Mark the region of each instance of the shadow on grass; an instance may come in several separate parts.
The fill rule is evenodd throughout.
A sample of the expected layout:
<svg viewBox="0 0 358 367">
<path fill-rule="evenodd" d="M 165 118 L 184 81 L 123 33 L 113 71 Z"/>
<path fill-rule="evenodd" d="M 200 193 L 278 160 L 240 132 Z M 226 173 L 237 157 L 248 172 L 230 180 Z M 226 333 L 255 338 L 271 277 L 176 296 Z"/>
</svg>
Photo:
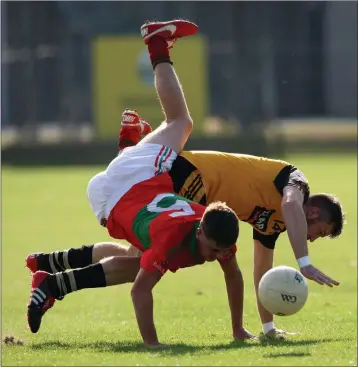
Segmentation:
<svg viewBox="0 0 358 367">
<path fill-rule="evenodd" d="M 259 347 L 265 345 L 296 346 L 306 346 L 336 341 L 341 341 L 344 339 L 324 339 L 320 340 L 312 339 L 306 340 L 283 340 L 264 343 L 255 341 L 243 342 L 234 342 L 223 344 L 208 346 L 204 346 L 182 343 L 169 344 L 168 348 L 152 350 L 147 349 L 141 342 L 121 341 L 110 341 L 102 340 L 94 342 L 77 342 L 71 343 L 59 341 L 48 341 L 39 343 L 29 344 L 30 348 L 37 350 L 42 350 L 61 349 L 65 350 L 74 349 L 91 349 L 99 352 L 122 353 L 149 353 L 147 352 L 174 355 L 179 355 L 195 353 L 199 351 L 215 351 Z M 288 356 L 304 356 L 309 354 L 303 353 L 271 353 L 266 355 L 267 357 L 274 358 Z"/>
<path fill-rule="evenodd" d="M 40 350 L 61 349 L 65 350 L 74 349 L 91 349 L 99 352 L 122 353 L 149 353 L 147 352 L 174 355 L 181 355 L 195 353 L 204 350 L 210 351 L 211 350 L 222 350 L 246 348 L 256 347 L 258 345 L 248 342 L 223 344 L 212 346 L 204 346 L 181 343 L 177 343 L 169 344 L 168 348 L 156 349 L 148 349 L 140 342 L 118 341 L 108 341 L 100 340 L 102 341 L 90 342 L 78 342 L 70 343 L 58 341 L 50 341 L 31 344 L 30 347 L 35 350 Z"/>
<path fill-rule="evenodd" d="M 292 339 L 282 339 L 284 340 L 276 339 L 264 339 L 259 341 L 259 344 L 262 346 L 307 346 L 325 343 L 340 341 L 346 341 L 349 339 L 347 338 L 326 338 L 324 339 L 302 339 L 298 340 Z"/>
<path fill-rule="evenodd" d="M 281 352 L 279 353 L 269 353 L 264 355 L 264 357 L 268 358 L 272 358 L 289 357 L 300 357 L 311 356 L 311 353 L 309 352 Z"/>
</svg>

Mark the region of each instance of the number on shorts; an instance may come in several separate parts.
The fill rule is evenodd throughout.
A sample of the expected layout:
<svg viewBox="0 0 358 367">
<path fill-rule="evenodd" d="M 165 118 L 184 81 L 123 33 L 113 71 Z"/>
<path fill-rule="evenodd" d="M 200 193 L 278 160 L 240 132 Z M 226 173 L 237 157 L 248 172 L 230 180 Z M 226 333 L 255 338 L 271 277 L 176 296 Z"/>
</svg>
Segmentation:
<svg viewBox="0 0 358 367">
<path fill-rule="evenodd" d="M 175 194 L 167 193 L 157 195 L 151 203 L 147 205 L 147 210 L 150 212 L 158 213 L 175 210 L 175 211 L 168 216 L 172 217 L 176 217 L 195 214 L 194 210 L 191 207 L 189 203 L 184 200 L 179 199 Z"/>
</svg>

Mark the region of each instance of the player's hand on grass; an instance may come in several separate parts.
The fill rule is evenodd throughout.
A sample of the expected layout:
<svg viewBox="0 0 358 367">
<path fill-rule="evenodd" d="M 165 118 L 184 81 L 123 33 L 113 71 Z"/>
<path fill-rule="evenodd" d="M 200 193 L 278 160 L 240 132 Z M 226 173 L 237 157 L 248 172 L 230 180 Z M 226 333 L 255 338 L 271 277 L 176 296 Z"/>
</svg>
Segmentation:
<svg viewBox="0 0 358 367">
<path fill-rule="evenodd" d="M 252 340 L 256 340 L 257 338 L 256 336 L 250 333 L 250 332 L 243 328 L 240 329 L 234 332 L 234 339 L 235 341 Z"/>
<path fill-rule="evenodd" d="M 158 342 L 157 343 L 153 343 L 149 344 L 150 343 L 145 343 L 145 346 L 150 349 L 159 349 L 168 347 L 168 345 L 167 344 L 163 344 Z"/>
<path fill-rule="evenodd" d="M 331 278 L 312 265 L 308 265 L 300 269 L 301 273 L 307 278 L 316 282 L 319 284 L 324 285 L 324 284 L 329 286 L 330 287 L 337 286 L 341 283 Z"/>
</svg>

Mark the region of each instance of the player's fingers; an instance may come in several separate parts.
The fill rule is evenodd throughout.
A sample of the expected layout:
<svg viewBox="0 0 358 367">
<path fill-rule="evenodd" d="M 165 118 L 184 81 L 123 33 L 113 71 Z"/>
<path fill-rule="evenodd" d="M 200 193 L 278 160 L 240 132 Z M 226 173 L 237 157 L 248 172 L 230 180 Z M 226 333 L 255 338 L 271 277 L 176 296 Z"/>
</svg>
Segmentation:
<svg viewBox="0 0 358 367">
<path fill-rule="evenodd" d="M 320 284 L 321 284 L 320 281 L 317 276 L 318 274 L 316 273 L 308 272 L 304 274 L 305 276 L 306 277 L 311 280 L 314 281 L 315 281 Z"/>
<path fill-rule="evenodd" d="M 330 278 L 330 282 L 334 285 L 337 286 L 341 283 L 335 280 Z"/>
<path fill-rule="evenodd" d="M 326 284 L 330 286 L 330 287 L 337 286 L 340 284 L 340 283 L 334 280 L 329 278 L 326 282 Z"/>
<path fill-rule="evenodd" d="M 321 285 L 322 285 L 326 284 L 317 276 L 313 276 L 311 279 Z"/>
<path fill-rule="evenodd" d="M 334 282 L 331 278 L 327 277 L 323 277 L 325 278 L 321 278 L 321 279 L 324 283 L 325 284 L 330 287 L 333 287 L 333 285 L 335 281 Z"/>
<path fill-rule="evenodd" d="M 321 280 L 326 284 L 331 287 L 333 287 L 333 285 L 339 285 L 339 282 L 338 282 L 326 275 L 322 273 L 320 275 L 319 273 L 320 280 Z"/>
<path fill-rule="evenodd" d="M 317 279 L 323 284 L 325 284 L 330 286 L 330 282 L 328 277 L 325 274 L 318 272 L 315 275 L 316 279 Z"/>
</svg>

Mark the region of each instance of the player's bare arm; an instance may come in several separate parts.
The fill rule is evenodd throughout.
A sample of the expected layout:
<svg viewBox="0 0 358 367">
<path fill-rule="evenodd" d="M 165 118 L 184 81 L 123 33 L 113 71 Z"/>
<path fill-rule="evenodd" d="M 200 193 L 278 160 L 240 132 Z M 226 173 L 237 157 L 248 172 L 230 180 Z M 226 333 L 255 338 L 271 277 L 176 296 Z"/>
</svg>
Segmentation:
<svg viewBox="0 0 358 367">
<path fill-rule="evenodd" d="M 314 281 L 321 285 L 325 284 L 331 287 L 334 285 L 339 285 L 339 283 L 326 275 L 310 264 L 308 256 L 307 236 L 307 222 L 305 213 L 303 209 L 304 196 L 298 188 L 293 186 L 286 186 L 283 191 L 284 193 L 281 206 L 282 212 L 290 242 L 296 258 L 299 264 L 302 274 L 309 279 Z"/>
<path fill-rule="evenodd" d="M 307 235 L 307 223 L 304 211 L 303 206 L 304 197 L 301 191 L 297 188 L 293 186 L 286 186 L 283 191 L 284 193 L 282 201 L 281 207 L 287 230 L 296 259 L 302 258 L 308 256 Z"/>
<path fill-rule="evenodd" d="M 233 335 L 234 340 L 254 339 L 255 337 L 247 331 L 245 329 L 243 326 L 243 314 L 244 292 L 244 283 L 242 274 L 237 262 L 236 257 L 232 257 L 230 260 L 220 263 L 222 269 L 224 273 L 225 280 L 231 314 L 232 323 Z"/>
<path fill-rule="evenodd" d="M 136 278 L 131 291 L 132 300 L 133 302 L 138 325 L 141 335 L 146 346 L 151 347 L 161 346 L 158 340 L 157 334 L 154 323 L 153 307 L 153 297 L 152 290 L 161 278 L 161 274 L 153 273 L 141 268 Z"/>
</svg>

